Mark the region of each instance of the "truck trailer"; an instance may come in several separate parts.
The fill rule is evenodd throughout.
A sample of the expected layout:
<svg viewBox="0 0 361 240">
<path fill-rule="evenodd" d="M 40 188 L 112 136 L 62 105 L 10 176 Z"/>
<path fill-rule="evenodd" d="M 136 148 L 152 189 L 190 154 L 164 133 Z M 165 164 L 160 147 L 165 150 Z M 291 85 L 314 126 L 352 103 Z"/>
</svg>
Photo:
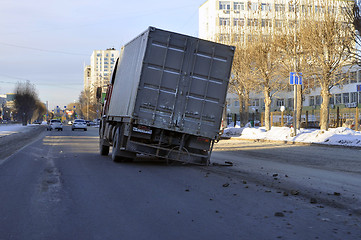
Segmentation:
<svg viewBox="0 0 361 240">
<path fill-rule="evenodd" d="M 103 105 L 99 133 L 100 155 L 109 155 L 110 146 L 112 146 L 112 159 L 116 161 L 131 160 L 135 158 L 136 154 L 149 155 L 169 161 L 206 165 L 210 164 L 210 158 L 214 142 L 219 139 L 221 132 L 220 128 L 223 114 L 226 103 L 226 96 L 235 48 L 233 47 L 177 33 L 149 27 L 146 31 L 122 47 L 120 55 L 114 67 Z"/>
</svg>

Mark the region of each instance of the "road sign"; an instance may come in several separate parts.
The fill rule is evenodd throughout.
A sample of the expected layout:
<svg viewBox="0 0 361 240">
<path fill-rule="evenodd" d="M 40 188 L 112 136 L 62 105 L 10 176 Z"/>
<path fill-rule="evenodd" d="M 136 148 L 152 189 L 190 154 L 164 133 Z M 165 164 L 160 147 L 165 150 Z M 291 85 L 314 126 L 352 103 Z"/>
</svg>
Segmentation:
<svg viewBox="0 0 361 240">
<path fill-rule="evenodd" d="M 293 72 L 290 72 L 290 85 L 302 85 L 302 74 L 301 72 L 297 73 Z"/>
<path fill-rule="evenodd" d="M 361 85 L 357 85 L 357 92 L 361 92 Z"/>
</svg>

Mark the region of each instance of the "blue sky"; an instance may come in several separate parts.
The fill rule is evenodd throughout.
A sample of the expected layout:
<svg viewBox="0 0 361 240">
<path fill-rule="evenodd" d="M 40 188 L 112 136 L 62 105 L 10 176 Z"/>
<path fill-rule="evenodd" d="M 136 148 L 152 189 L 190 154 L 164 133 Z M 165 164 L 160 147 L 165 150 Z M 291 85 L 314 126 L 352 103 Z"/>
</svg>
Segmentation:
<svg viewBox="0 0 361 240">
<path fill-rule="evenodd" d="M 24 0 L 0 0 L 0 94 L 13 92 L 17 82 L 22 82 L 28 80 L 35 85 L 42 102 L 49 101 L 49 109 L 58 106 L 64 106 L 78 99 L 79 95 L 83 88 L 83 74 L 84 64 L 90 64 L 90 57 L 93 50 L 103 50 L 110 47 L 118 49 L 123 45 L 151 26 L 194 36 L 198 36 L 198 8 L 206 0 L 184 0 L 180 1 L 158 0 L 149 1 L 143 0 L 134 1 L 114 0 Z"/>
</svg>

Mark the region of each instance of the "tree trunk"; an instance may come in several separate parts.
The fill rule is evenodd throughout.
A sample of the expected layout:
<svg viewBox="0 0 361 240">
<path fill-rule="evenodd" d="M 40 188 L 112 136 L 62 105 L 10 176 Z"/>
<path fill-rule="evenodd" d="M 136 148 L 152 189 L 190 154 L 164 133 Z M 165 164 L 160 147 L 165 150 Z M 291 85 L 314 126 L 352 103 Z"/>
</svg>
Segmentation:
<svg viewBox="0 0 361 240">
<path fill-rule="evenodd" d="M 240 127 L 242 127 L 246 124 L 244 123 L 245 121 L 245 111 L 243 101 L 244 103 L 244 98 L 242 94 L 238 94 L 239 104 L 240 121 Z"/>
<path fill-rule="evenodd" d="M 323 85 L 321 92 L 322 101 L 320 113 L 320 126 L 321 130 L 323 130 L 327 131 L 329 126 L 329 102 L 330 92 L 328 89 L 328 87 L 324 87 Z"/>
<path fill-rule="evenodd" d="M 265 127 L 266 131 L 267 131 L 271 130 L 270 117 L 270 108 L 271 104 L 270 89 L 269 87 L 265 87 L 264 90 L 264 94 L 265 100 L 264 98 L 265 108 Z"/>
<path fill-rule="evenodd" d="M 297 88 L 297 108 L 296 125 L 296 129 L 298 129 L 299 131 L 301 124 L 301 118 L 303 105 L 302 96 L 303 98 L 302 91 L 302 85 L 298 85 Z"/>
<path fill-rule="evenodd" d="M 243 127 L 247 122 L 248 124 L 249 118 L 248 120 L 249 116 L 249 91 L 245 90 L 244 93 L 244 100 L 243 98 L 244 104 L 244 115 L 243 120 L 244 118 Z"/>
</svg>

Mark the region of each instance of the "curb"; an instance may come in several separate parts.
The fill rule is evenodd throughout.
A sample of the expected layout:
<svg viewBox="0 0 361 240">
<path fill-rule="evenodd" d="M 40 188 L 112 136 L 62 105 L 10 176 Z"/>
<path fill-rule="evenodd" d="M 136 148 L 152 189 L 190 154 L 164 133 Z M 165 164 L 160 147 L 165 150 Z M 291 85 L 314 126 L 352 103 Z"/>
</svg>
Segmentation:
<svg viewBox="0 0 361 240">
<path fill-rule="evenodd" d="M 270 142 L 283 144 L 290 145 L 296 145 L 313 146 L 332 147 L 345 148 L 356 149 L 360 149 L 361 151 L 361 146 L 351 146 L 343 145 L 331 144 L 327 144 L 312 142 L 311 143 L 305 142 L 290 141 L 284 140 L 279 140 L 259 139 L 250 139 L 235 137 L 223 137 L 220 139 L 225 140 L 237 140 L 242 141 L 261 142 Z"/>
</svg>

